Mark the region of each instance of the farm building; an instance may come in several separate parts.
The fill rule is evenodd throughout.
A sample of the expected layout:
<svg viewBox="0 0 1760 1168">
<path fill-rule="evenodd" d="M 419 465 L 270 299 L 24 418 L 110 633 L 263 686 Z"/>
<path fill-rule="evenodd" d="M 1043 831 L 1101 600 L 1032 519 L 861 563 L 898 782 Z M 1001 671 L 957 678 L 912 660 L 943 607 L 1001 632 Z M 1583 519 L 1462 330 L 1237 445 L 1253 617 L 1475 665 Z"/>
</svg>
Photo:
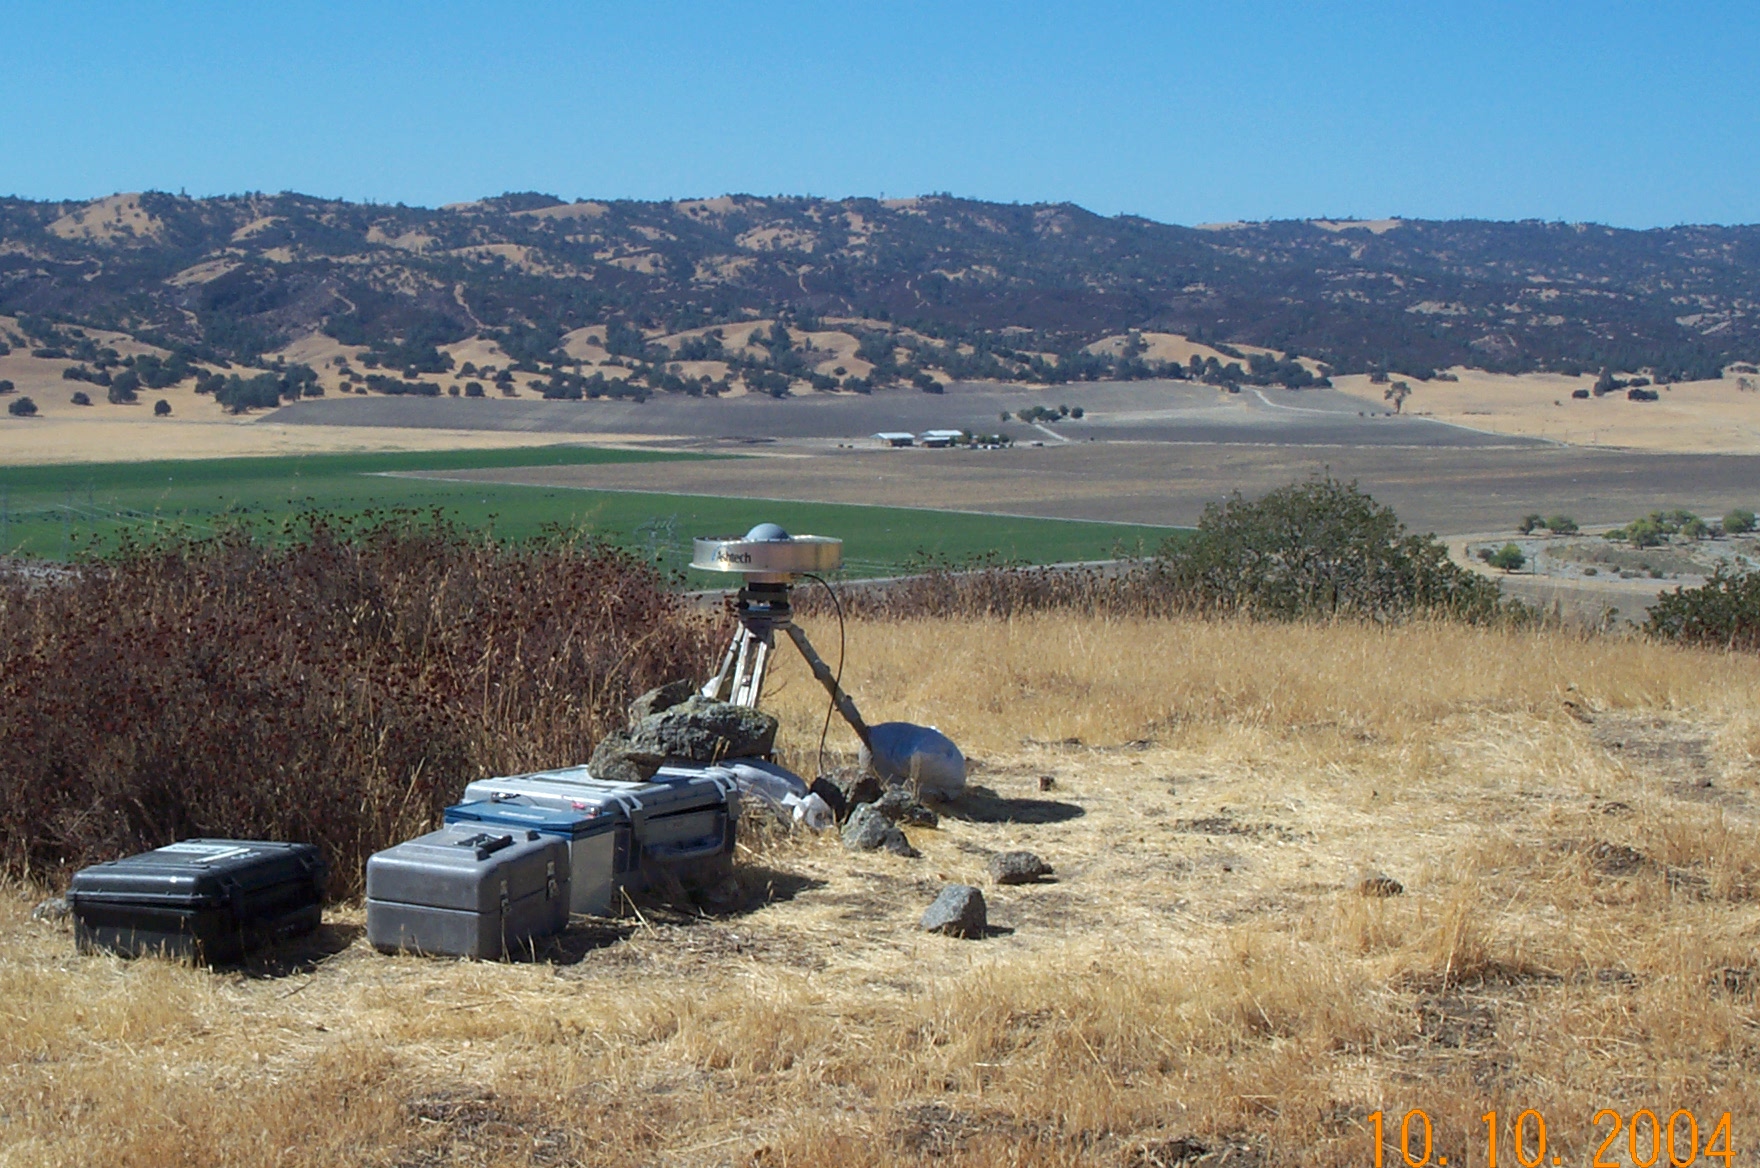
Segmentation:
<svg viewBox="0 0 1760 1168">
<path fill-rule="evenodd" d="M 959 430 L 937 429 L 924 432 L 920 437 L 921 443 L 926 447 L 942 448 L 956 444 L 964 438 L 964 432 Z"/>
<path fill-rule="evenodd" d="M 879 432 L 872 436 L 880 445 L 892 447 L 905 447 L 912 446 L 915 441 L 915 434 L 908 432 Z"/>
</svg>

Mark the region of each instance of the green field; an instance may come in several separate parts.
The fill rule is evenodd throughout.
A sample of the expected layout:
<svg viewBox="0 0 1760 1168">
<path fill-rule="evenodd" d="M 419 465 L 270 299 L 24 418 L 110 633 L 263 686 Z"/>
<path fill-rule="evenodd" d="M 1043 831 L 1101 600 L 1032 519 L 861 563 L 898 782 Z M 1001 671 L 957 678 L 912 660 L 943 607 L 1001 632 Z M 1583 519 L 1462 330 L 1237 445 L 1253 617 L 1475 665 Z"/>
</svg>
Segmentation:
<svg viewBox="0 0 1760 1168">
<path fill-rule="evenodd" d="M 551 524 L 595 534 L 653 557 L 670 570 L 684 568 L 693 536 L 740 533 L 758 521 L 773 520 L 793 531 L 840 536 L 845 542 L 846 576 L 882 576 L 932 559 L 957 564 L 988 556 L 1028 564 L 1100 559 L 1152 550 L 1176 529 L 849 505 L 780 502 L 387 477 L 387 472 L 656 461 L 710 456 L 549 446 L 537 449 L 336 455 L 0 468 L 0 552 L 62 560 L 105 550 L 126 533 L 139 537 L 179 532 L 202 536 L 239 523 L 274 533 L 313 511 L 349 515 L 397 510 L 439 511 L 462 525 L 506 539 L 527 539 Z"/>
</svg>

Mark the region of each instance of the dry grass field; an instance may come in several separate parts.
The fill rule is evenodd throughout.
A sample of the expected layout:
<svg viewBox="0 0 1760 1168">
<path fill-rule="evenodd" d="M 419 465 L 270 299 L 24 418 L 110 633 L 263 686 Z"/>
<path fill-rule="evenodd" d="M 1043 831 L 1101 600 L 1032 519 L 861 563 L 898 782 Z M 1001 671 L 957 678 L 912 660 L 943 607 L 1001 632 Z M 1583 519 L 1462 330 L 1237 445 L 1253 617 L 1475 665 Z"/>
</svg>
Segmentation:
<svg viewBox="0 0 1760 1168">
<path fill-rule="evenodd" d="M 13 381 L 17 396 L 29 396 L 39 409 L 35 418 L 15 418 L 0 412 L 0 466 L 295 454 L 499 448 L 596 441 L 596 435 L 487 431 L 462 424 L 456 428 L 293 426 L 263 421 L 261 414 L 229 415 L 210 397 L 196 394 L 191 380 L 165 390 L 143 391 L 135 404 L 110 404 L 102 388 L 61 378 L 62 370 L 77 363 L 71 360 L 36 358 L 18 350 L 0 357 L 0 379 Z M 93 331 L 93 338 L 124 353 L 159 352 L 120 335 Z M 72 393 L 85 390 L 95 403 L 84 407 L 71 404 Z M 170 403 L 172 414 L 159 418 L 151 412 L 159 399 Z M 16 398 L 0 396 L 0 408 Z M 246 377 L 258 371 L 240 366 Z"/>
<path fill-rule="evenodd" d="M 1687 382 L 1657 388 L 1660 401 L 1632 402 L 1621 391 L 1600 398 L 1572 399 L 1572 390 L 1592 388 L 1597 376 L 1568 377 L 1561 374 L 1504 375 L 1457 367 L 1451 370 L 1457 381 L 1408 382 L 1413 391 L 1403 411 L 1499 434 L 1542 439 L 1574 446 L 1619 448 L 1660 453 L 1749 454 L 1760 452 L 1760 391 L 1755 390 L 1756 376 L 1730 373 L 1721 379 Z M 1339 391 L 1361 398 L 1374 407 L 1386 408 L 1385 387 L 1371 384 L 1366 374 L 1335 377 Z"/>
<path fill-rule="evenodd" d="M 1481 1114 L 1497 1109 L 1505 1134 L 1522 1108 L 1538 1109 L 1563 1163 L 1587 1165 L 1599 1144 L 1594 1113 L 1693 1110 L 1703 1145 L 1726 1110 L 1741 1164 L 1760 1130 L 1760 836 L 1760 661 L 1606 638 L 1419 625 L 1390 630 L 1216 622 L 1099 623 L 1050 616 L 995 624 L 861 622 L 850 627 L 848 681 L 869 717 L 930 720 L 965 744 L 978 788 L 913 837 L 924 858 L 847 854 L 834 839 L 748 832 L 740 854 L 741 907 L 718 917 L 651 907 L 623 921 L 582 921 L 535 960 L 493 965 L 379 956 L 364 944 L 359 907 L 335 909 L 316 941 L 230 972 L 76 955 L 66 929 L 29 919 L 36 890 L 16 887 L 0 899 L 0 1162 L 8 1165 L 875 1164 L 1373 1164 L 1369 1114 L 1427 1110 L 1438 1154 L 1456 1165 L 1486 1163 Z M 946 880 L 980 883 L 989 853 L 1031 848 L 1057 867 L 1055 884 L 986 889 L 994 935 L 967 942 L 916 933 L 914 921 Z M 787 759 L 810 773 L 824 705 L 805 670 L 788 655 L 773 685 Z M 1398 896 L 1364 896 L 1360 882 L 1384 874 L 1404 888 Z M 1629 1163 L 1624 1135 L 1604 1162 Z"/>
</svg>

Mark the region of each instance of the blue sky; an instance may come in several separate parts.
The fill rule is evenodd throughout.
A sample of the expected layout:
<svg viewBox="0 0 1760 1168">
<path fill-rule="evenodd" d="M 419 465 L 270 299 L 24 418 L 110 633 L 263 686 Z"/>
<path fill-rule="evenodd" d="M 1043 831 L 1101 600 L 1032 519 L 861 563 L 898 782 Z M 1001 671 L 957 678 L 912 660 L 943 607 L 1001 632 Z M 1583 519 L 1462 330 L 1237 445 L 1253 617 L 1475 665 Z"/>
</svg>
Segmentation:
<svg viewBox="0 0 1760 1168">
<path fill-rule="evenodd" d="M 574 197 L 672 198 L 729 192 L 893 196 L 941 191 L 1001 201 L 1060 201 L 1179 223 L 1331 215 L 1566 219 L 1635 226 L 1760 220 L 1760 5 L 1636 3 L 1107 3 L 503 4 L 287 3 L 272 5 L 18 3 L 8 6 L 0 46 L 0 193 L 72 199 L 143 187 L 208 195 L 260 189 L 430 205 L 523 189 Z"/>
</svg>

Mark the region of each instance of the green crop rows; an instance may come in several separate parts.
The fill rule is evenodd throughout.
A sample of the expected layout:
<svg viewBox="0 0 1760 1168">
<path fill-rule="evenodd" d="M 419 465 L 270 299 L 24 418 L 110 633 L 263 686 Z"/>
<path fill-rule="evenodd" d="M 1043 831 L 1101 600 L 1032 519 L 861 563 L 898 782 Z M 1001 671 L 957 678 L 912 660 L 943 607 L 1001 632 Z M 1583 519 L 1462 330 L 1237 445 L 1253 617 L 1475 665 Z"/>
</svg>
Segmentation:
<svg viewBox="0 0 1760 1168">
<path fill-rule="evenodd" d="M 773 520 L 793 531 L 840 536 L 845 542 L 846 576 L 886 575 L 930 559 L 957 564 L 987 557 L 1033 563 L 1101 559 L 1153 550 L 1174 529 L 878 507 L 443 481 L 388 476 L 388 473 L 649 461 L 707 456 L 549 446 L 538 449 L 335 455 L 0 468 L 0 552 L 62 560 L 111 547 L 125 532 L 138 538 L 180 532 L 201 536 L 241 523 L 274 533 L 311 511 L 356 516 L 372 512 L 436 510 L 466 527 L 507 539 L 527 539 L 550 525 L 592 533 L 653 557 L 670 570 L 684 568 L 693 536 L 740 533 L 758 521 Z"/>
</svg>

